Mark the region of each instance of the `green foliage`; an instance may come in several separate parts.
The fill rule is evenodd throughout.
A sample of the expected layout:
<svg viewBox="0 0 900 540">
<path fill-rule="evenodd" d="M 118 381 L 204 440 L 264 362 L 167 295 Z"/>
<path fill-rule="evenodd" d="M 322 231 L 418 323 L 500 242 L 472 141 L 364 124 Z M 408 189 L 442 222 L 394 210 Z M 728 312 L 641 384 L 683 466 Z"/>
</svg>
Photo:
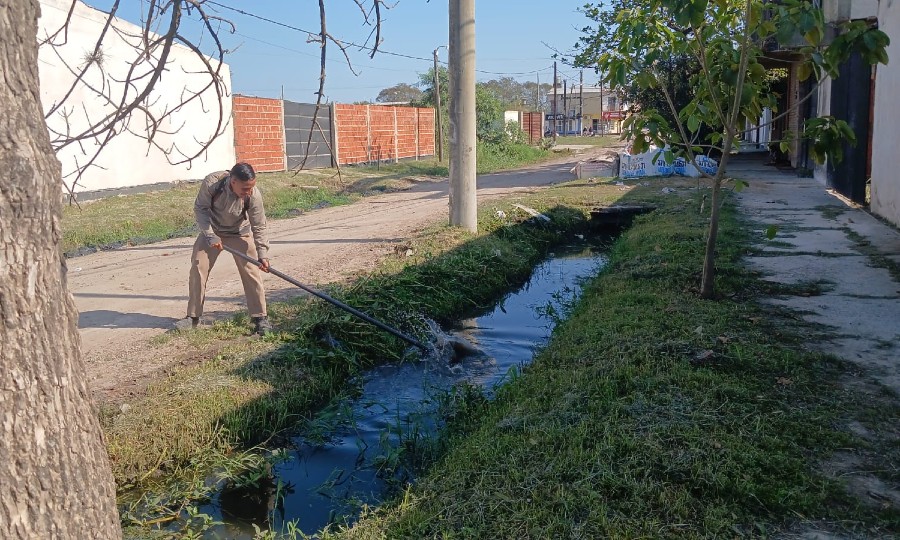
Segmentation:
<svg viewBox="0 0 900 540">
<path fill-rule="evenodd" d="M 843 151 L 841 143 L 845 141 L 852 146 L 856 147 L 857 139 L 852 129 L 846 121 L 836 119 L 832 116 L 826 116 L 811 119 L 805 122 L 805 136 L 811 141 L 810 153 L 818 164 L 824 163 L 829 157 L 833 164 L 839 164 L 843 159 Z"/>
<path fill-rule="evenodd" d="M 476 136 L 481 140 L 486 140 L 498 137 L 497 132 L 504 132 L 503 119 L 503 107 L 501 101 L 491 92 L 480 84 L 476 86 Z"/>
<path fill-rule="evenodd" d="M 766 107 L 778 113 L 778 97 L 773 80 L 762 63 L 769 50 L 777 48 L 793 50 L 802 66 L 800 77 L 837 76 L 841 65 L 856 51 L 868 62 L 886 62 L 887 35 L 858 21 L 841 24 L 836 38 L 827 44 L 823 10 L 807 0 L 782 0 L 777 3 L 761 0 L 618 0 L 588 6 L 584 11 L 599 27 L 585 29 L 576 63 L 583 66 L 597 66 L 613 90 L 635 84 L 644 89 L 658 90 L 665 98 L 668 120 L 658 110 L 644 107 L 624 123 L 623 135 L 633 142 L 634 152 L 644 151 L 651 145 L 671 147 L 675 154 L 693 160 L 697 154 L 714 152 L 720 155 L 720 167 L 713 179 L 712 210 L 700 296 L 714 297 L 715 248 L 722 181 L 730 155 L 747 121 L 757 122 Z M 845 125 L 827 119 L 811 123 L 803 134 L 812 138 L 814 159 L 841 159 L 841 143 L 853 137 Z M 689 77 L 694 96 L 683 106 L 675 101 L 671 90 L 677 81 L 666 63 L 678 58 L 696 59 L 699 69 Z"/>
<path fill-rule="evenodd" d="M 511 77 L 501 77 L 501 78 L 479 83 L 481 87 L 499 100 L 503 108 L 509 110 L 527 110 L 536 111 L 547 104 L 546 96 L 551 87 L 550 83 L 542 83 L 539 88 L 537 83 L 532 81 L 522 82 L 517 81 Z"/>
<path fill-rule="evenodd" d="M 376 98 L 376 102 L 380 103 L 391 102 L 415 102 L 423 98 L 423 92 L 415 86 L 405 83 L 400 83 L 391 87 L 381 90 Z"/>
<path fill-rule="evenodd" d="M 856 51 L 869 63 L 886 63 L 887 35 L 862 21 L 842 23 L 834 40 L 825 44 L 826 29 L 822 10 L 806 0 L 786 0 L 777 4 L 756 0 L 618 0 L 593 4 L 584 13 L 598 23 L 597 28 L 586 28 L 576 62 L 585 66 L 599 65 L 606 81 L 614 88 L 636 88 L 656 94 L 656 100 L 644 99 L 637 118 L 628 125 L 627 136 L 644 140 L 637 145 L 675 143 L 677 154 L 696 153 L 709 145 L 720 149 L 738 133 L 745 120 L 756 121 L 766 106 L 777 111 L 777 96 L 772 86 L 772 78 L 760 62 L 773 42 L 793 49 L 801 58 L 800 78 L 838 76 L 840 65 Z M 841 139 L 824 135 L 816 139 L 817 156 L 832 154 L 847 137 L 843 129 L 830 130 Z M 694 95 L 685 104 L 679 91 L 687 85 Z M 672 70 L 676 59 L 690 59 L 682 69 Z M 820 133 L 815 125 L 809 135 Z M 672 103 L 664 98 L 668 89 Z"/>
<path fill-rule="evenodd" d="M 521 109 L 530 102 L 544 100 L 550 85 L 542 85 L 541 89 L 537 88 L 535 83 L 517 83 L 518 87 L 512 84 L 514 80 L 504 78 L 476 84 L 476 135 L 479 140 L 496 142 L 503 137 L 503 111 L 507 109 Z M 442 119 L 445 135 L 449 128 L 449 71 L 443 66 L 438 68 Z M 423 89 L 423 95 L 416 105 L 426 107 L 435 107 L 436 103 L 434 91 L 434 72 L 433 68 L 420 76 L 419 86 Z M 538 93 L 539 97 L 530 97 Z"/>
</svg>

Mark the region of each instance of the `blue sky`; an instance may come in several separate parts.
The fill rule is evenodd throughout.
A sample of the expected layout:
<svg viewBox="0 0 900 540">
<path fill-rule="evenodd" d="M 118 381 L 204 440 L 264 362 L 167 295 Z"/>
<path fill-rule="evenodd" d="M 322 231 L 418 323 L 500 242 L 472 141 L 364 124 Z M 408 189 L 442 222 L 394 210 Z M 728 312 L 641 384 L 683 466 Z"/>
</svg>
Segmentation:
<svg viewBox="0 0 900 540">
<path fill-rule="evenodd" d="M 591 22 L 578 10 L 586 0 L 522 1 L 500 0 L 476 0 L 476 38 L 478 81 L 510 76 L 520 81 L 540 79 L 543 84 L 552 80 L 553 49 L 569 52 L 580 35 L 579 29 Z M 350 57 L 358 76 L 352 73 L 338 48 L 329 44 L 326 68 L 326 99 L 345 103 L 374 99 L 380 90 L 401 82 L 416 84 L 419 74 L 430 69 L 433 49 L 448 42 L 448 2 L 441 0 L 389 0 L 392 9 L 383 10 L 382 43 L 380 49 L 421 59 L 379 53 L 370 60 L 367 51 L 351 50 Z M 306 43 L 306 34 L 221 7 L 206 4 L 236 25 L 236 34 L 222 36 L 224 47 L 235 50 L 226 59 L 231 68 L 233 88 L 236 93 L 266 97 L 280 97 L 283 85 L 285 98 L 303 102 L 314 102 L 318 82 L 320 50 L 316 44 Z M 309 31 L 318 31 L 318 2 L 311 0 L 214 0 L 219 4 Z M 363 44 L 372 28 L 364 25 L 361 12 L 353 0 L 326 0 L 328 31 L 337 38 Z M 122 18 L 139 24 L 145 0 L 122 0 L 119 13 Z M 559 63 L 560 77 L 577 84 L 578 71 Z M 87 0 L 88 5 L 108 11 L 112 0 Z M 598 76 L 585 69 L 585 84 L 594 84 Z M 184 29 L 187 35 L 196 35 L 197 26 L 190 25 Z M 441 61 L 447 61 L 447 49 L 440 49 Z"/>
</svg>

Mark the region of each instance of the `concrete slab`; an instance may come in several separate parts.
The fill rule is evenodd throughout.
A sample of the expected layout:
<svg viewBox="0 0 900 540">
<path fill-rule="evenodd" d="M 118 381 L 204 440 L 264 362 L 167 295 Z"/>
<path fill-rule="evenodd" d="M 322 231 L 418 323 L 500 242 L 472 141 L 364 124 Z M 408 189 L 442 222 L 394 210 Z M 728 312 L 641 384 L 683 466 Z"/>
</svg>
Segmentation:
<svg viewBox="0 0 900 540">
<path fill-rule="evenodd" d="M 738 160 L 730 167 L 729 174 L 749 181 L 750 187 L 737 195 L 740 208 L 761 230 L 772 224 L 784 226 L 785 231 L 775 239 L 791 246 L 778 248 L 761 239 L 758 244 L 768 256 L 753 257 L 746 259 L 749 266 L 766 274 L 765 280 L 788 284 L 821 279 L 833 283 L 833 289 L 821 296 L 811 297 L 794 296 L 767 300 L 769 304 L 803 312 L 802 319 L 833 328 L 834 339 L 809 344 L 817 349 L 828 352 L 855 363 L 885 386 L 900 394 L 900 285 L 887 270 L 872 266 L 868 256 L 860 252 L 860 248 L 873 249 L 900 265 L 900 232 L 860 209 L 846 204 L 812 179 L 801 178 L 762 166 L 759 161 Z M 862 240 L 850 240 L 845 229 L 855 232 Z M 822 212 L 830 207 L 839 212 Z"/>
<path fill-rule="evenodd" d="M 791 248 L 781 247 L 765 244 L 760 244 L 761 249 L 765 252 L 790 250 L 811 253 L 854 255 L 858 253 L 844 231 L 833 229 L 815 229 L 817 230 L 789 231 L 775 237 L 774 241 L 783 242 L 791 245 Z"/>
<path fill-rule="evenodd" d="M 787 255 L 782 257 L 748 257 L 746 261 L 750 268 L 763 272 L 767 281 L 784 284 L 796 284 L 813 281 L 822 280 L 829 282 L 833 288 L 828 294 L 883 297 L 892 290 L 889 284 L 893 281 L 888 269 L 871 267 L 868 257 L 860 255 L 841 257 L 824 257 L 813 255 Z M 900 284 L 895 284 L 891 297 L 900 300 Z M 854 279 L 846 279 L 850 276 Z"/>
<path fill-rule="evenodd" d="M 860 298 L 831 294 L 812 297 L 798 297 L 781 298 L 766 300 L 771 304 L 806 312 L 803 317 L 807 321 L 832 327 L 841 338 L 849 336 L 869 339 L 883 343 L 893 343 L 900 346 L 900 302 L 895 296 L 883 298 Z M 896 360 L 900 361 L 900 354 Z"/>
<path fill-rule="evenodd" d="M 900 232 L 883 223 L 873 216 L 865 212 L 857 211 L 846 219 L 846 226 L 870 242 L 872 246 L 877 248 L 880 253 L 890 256 L 895 255 L 900 256 Z"/>
<path fill-rule="evenodd" d="M 805 228 L 832 229 L 836 230 L 843 229 L 846 225 L 837 219 L 823 216 L 822 212 L 816 210 L 806 211 L 794 209 L 772 209 L 757 212 L 753 216 L 768 225 L 776 225 L 784 228 L 801 227 Z"/>
</svg>

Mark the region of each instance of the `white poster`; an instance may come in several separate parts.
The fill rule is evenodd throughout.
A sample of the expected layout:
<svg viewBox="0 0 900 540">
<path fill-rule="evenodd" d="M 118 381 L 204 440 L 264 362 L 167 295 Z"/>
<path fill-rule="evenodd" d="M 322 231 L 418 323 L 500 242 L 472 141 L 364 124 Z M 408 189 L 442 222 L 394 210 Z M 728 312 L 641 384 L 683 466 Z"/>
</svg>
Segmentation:
<svg viewBox="0 0 900 540">
<path fill-rule="evenodd" d="M 667 163 L 665 151 L 652 146 L 648 151 L 640 154 L 633 155 L 626 153 L 620 154 L 621 163 L 620 172 L 620 178 L 634 178 L 656 176 L 670 176 L 674 175 L 692 177 L 701 176 L 694 164 L 689 164 L 687 159 L 682 157 L 674 158 L 671 163 Z M 714 175 L 719 167 L 717 161 L 704 155 L 696 156 L 696 163 L 705 174 Z"/>
</svg>

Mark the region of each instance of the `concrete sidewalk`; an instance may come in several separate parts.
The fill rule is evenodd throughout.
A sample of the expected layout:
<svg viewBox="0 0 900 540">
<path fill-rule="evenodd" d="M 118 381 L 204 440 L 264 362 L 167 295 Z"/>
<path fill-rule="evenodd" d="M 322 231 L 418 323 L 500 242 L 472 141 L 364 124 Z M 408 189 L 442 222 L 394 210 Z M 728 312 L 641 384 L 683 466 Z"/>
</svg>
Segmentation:
<svg viewBox="0 0 900 540">
<path fill-rule="evenodd" d="M 738 194 L 740 208 L 759 228 L 761 255 L 747 258 L 751 267 L 762 272 L 766 280 L 783 284 L 823 283 L 824 294 L 812 296 L 789 296 L 771 299 L 772 304 L 799 311 L 805 320 L 831 327 L 834 338 L 814 346 L 861 366 L 865 378 L 873 378 L 900 396 L 900 232 L 861 209 L 851 207 L 838 198 L 829 194 L 824 186 L 810 178 L 799 178 L 792 172 L 782 172 L 754 158 L 741 158 L 729 165 L 729 175 L 749 181 L 750 187 Z M 774 241 L 767 241 L 764 232 L 769 225 L 778 225 L 779 231 Z"/>
</svg>

